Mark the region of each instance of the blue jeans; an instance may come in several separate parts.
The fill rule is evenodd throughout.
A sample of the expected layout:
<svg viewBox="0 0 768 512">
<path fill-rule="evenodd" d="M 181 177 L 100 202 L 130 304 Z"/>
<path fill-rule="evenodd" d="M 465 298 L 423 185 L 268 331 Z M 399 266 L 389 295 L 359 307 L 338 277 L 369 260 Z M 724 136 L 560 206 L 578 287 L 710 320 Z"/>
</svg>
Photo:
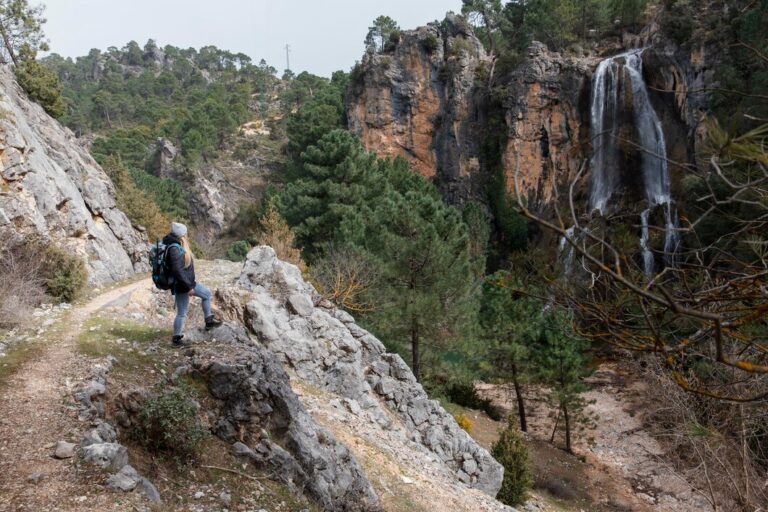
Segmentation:
<svg viewBox="0 0 768 512">
<path fill-rule="evenodd" d="M 190 297 L 188 293 L 179 293 L 175 295 L 175 304 L 177 314 L 174 321 L 174 335 L 182 335 L 185 321 L 189 308 Z M 194 289 L 195 296 L 200 297 L 202 301 L 202 307 L 205 319 L 212 315 L 211 302 L 211 291 L 198 282 Z"/>
</svg>

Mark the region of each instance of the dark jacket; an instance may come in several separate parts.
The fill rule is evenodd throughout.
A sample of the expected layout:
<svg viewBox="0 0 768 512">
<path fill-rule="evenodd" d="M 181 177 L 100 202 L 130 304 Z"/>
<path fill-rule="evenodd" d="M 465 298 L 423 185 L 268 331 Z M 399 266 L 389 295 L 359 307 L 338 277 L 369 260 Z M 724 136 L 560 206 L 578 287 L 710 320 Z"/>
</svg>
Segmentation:
<svg viewBox="0 0 768 512">
<path fill-rule="evenodd" d="M 175 280 L 172 292 L 174 295 L 178 293 L 187 293 L 195 287 L 196 283 L 194 265 L 194 260 L 188 268 L 184 268 L 184 252 L 181 247 L 181 239 L 172 234 L 167 234 L 163 240 L 163 244 L 167 245 L 174 244 L 179 244 L 177 246 L 170 247 L 167 251 L 166 257 L 170 274 Z"/>
</svg>

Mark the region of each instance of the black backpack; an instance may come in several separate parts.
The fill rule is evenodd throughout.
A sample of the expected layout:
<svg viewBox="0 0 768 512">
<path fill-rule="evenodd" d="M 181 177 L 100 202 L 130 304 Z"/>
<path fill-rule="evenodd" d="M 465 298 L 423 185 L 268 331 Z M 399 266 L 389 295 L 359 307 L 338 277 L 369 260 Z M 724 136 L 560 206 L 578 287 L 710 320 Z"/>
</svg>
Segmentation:
<svg viewBox="0 0 768 512">
<path fill-rule="evenodd" d="M 170 269 L 167 260 L 169 249 L 174 246 L 179 248 L 183 255 L 184 250 L 179 243 L 174 243 L 166 245 L 159 240 L 149 253 L 149 258 L 152 269 L 152 279 L 156 287 L 161 290 L 168 290 L 172 288 L 175 283 L 175 279 L 170 274 Z"/>
</svg>

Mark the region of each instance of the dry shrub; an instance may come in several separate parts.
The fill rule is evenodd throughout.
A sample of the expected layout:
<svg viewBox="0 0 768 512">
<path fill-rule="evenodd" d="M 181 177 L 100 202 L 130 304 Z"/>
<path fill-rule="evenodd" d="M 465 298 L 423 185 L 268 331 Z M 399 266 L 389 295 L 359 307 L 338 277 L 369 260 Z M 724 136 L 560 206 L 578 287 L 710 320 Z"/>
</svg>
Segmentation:
<svg viewBox="0 0 768 512">
<path fill-rule="evenodd" d="M 259 244 L 271 246 L 279 259 L 293 264 L 299 267 L 302 273 L 306 271 L 306 266 L 301 258 L 301 251 L 294 246 L 295 237 L 289 226 L 276 209 L 274 204 L 270 203 L 267 207 L 264 214 L 260 220 L 260 227 L 258 235 Z"/>
<path fill-rule="evenodd" d="M 46 299 L 45 280 L 43 274 L 43 259 L 36 253 L 32 251 L 25 245 L 11 249 L 0 250 L 0 301 L 0 327 L 11 328 L 23 323 L 28 317 L 32 310 Z"/>
<path fill-rule="evenodd" d="M 765 425 L 765 418 L 768 412 L 765 402 L 740 403 L 709 400 L 682 390 L 659 365 L 655 365 L 649 372 L 648 403 L 655 405 L 646 422 L 648 427 L 665 449 L 676 469 L 699 488 L 715 510 L 750 511 L 758 509 L 760 504 L 768 503 L 768 489 L 765 485 L 768 466 L 768 432 Z"/>
<path fill-rule="evenodd" d="M 466 432 L 471 434 L 473 424 L 470 418 L 469 418 L 464 414 L 454 415 L 454 418 L 458 425 Z"/>
<path fill-rule="evenodd" d="M 80 297 L 87 283 L 88 275 L 85 263 L 81 258 L 71 255 L 62 249 L 54 246 L 50 246 L 41 251 L 43 262 L 43 275 L 45 286 L 49 295 L 61 302 L 71 302 Z"/>
<path fill-rule="evenodd" d="M 310 271 L 312 282 L 323 296 L 338 306 L 356 313 L 368 313 L 377 309 L 372 301 L 374 294 L 369 292 L 375 288 L 378 281 L 378 273 L 376 265 L 366 253 L 349 248 L 342 248 L 330 247 L 325 253 L 312 267 Z"/>
</svg>

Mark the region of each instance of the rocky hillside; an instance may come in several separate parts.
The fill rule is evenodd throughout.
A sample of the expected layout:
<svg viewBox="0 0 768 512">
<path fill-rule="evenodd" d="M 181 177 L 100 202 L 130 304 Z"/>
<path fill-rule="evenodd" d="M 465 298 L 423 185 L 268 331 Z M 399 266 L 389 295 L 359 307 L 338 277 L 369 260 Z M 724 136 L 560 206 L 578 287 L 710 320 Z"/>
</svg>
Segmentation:
<svg viewBox="0 0 768 512">
<path fill-rule="evenodd" d="M 127 278 L 137 270 L 145 268 L 146 243 L 140 232 L 136 231 L 127 218 L 115 205 L 113 184 L 92 157 L 76 141 L 73 134 L 45 113 L 40 106 L 29 101 L 16 83 L 11 69 L 3 66 L 0 70 L 0 128 L 2 164 L 0 175 L 0 234 L 5 248 L 36 239 L 61 246 L 86 261 L 90 282 L 94 284 L 106 283 Z"/>
<path fill-rule="evenodd" d="M 220 511 L 223 502 L 229 510 L 272 510 L 429 511 L 438 510 L 512 512 L 493 498 L 501 484 L 503 469 L 437 402 L 429 399 L 401 357 L 386 352 L 381 342 L 356 324 L 353 318 L 325 301 L 302 278 L 297 267 L 278 260 L 270 247 L 253 248 L 244 265 L 222 261 L 198 263 L 200 278 L 216 290 L 216 302 L 226 323 L 209 332 L 194 327 L 200 321 L 198 307 L 191 312 L 187 336 L 192 346 L 185 351 L 171 348 L 165 335 L 172 298 L 144 280 L 108 292 L 65 317 L 49 317 L 46 324 L 63 342 L 50 345 L 13 376 L 10 385 L 0 389 L 0 402 L 14 409 L 12 420 L 0 422 L 0 438 L 11 438 L 26 427 L 27 409 L 45 405 L 46 427 L 26 437 L 21 444 L 3 447 L 7 455 L 0 478 L 0 505 L 23 503 L 45 509 L 54 500 L 73 504 L 71 510 L 87 510 L 88 504 L 113 509 L 111 502 L 130 503 L 140 511 L 153 501 L 170 510 Z M 193 385 L 197 391 L 197 417 L 213 436 L 201 450 L 191 471 L 178 471 L 171 459 L 161 459 L 136 442 L 141 416 L 160 386 Z M 37 382 L 27 400 L 17 399 L 27 379 Z M 29 447 L 47 445 L 53 438 L 56 453 Z M 283 496 L 275 499 L 276 489 L 263 486 L 276 481 Z M 229 484 L 223 472 L 242 476 Z M 30 472 L 38 475 L 32 484 L 24 481 Z M 221 476 L 209 479 L 205 475 L 215 470 Z M 70 467 L 81 467 L 74 476 Z M 63 399 L 66 407 L 54 406 Z"/>
</svg>

